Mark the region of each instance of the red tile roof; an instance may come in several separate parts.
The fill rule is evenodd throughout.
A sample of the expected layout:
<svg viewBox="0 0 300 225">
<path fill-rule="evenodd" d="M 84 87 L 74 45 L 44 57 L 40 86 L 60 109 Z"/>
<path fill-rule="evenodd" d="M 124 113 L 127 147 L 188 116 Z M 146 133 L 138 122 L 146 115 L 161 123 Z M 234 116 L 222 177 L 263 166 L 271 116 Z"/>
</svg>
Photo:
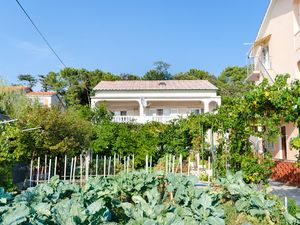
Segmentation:
<svg viewBox="0 0 300 225">
<path fill-rule="evenodd" d="M 50 96 L 55 95 L 58 93 L 56 92 L 30 92 L 26 94 L 29 95 L 35 96 L 48 95 L 52 95 Z"/>
<path fill-rule="evenodd" d="M 218 88 L 206 80 L 156 80 L 152 81 L 148 80 L 134 80 L 130 81 L 102 81 L 93 89 L 96 90 L 217 90 Z"/>
</svg>

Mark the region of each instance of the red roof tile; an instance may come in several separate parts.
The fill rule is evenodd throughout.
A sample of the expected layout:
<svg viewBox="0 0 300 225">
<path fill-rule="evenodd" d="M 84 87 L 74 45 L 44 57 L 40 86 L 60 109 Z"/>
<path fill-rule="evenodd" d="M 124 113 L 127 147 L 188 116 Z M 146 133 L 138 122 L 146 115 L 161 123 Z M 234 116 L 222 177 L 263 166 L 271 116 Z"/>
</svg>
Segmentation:
<svg viewBox="0 0 300 225">
<path fill-rule="evenodd" d="M 29 95 L 35 96 L 48 95 L 52 95 L 50 96 L 55 95 L 58 93 L 56 92 L 30 92 L 26 94 Z"/>
<path fill-rule="evenodd" d="M 93 89 L 96 90 L 217 90 L 217 87 L 216 87 L 208 81 L 206 80 L 156 80 L 152 81 L 148 80 L 137 80 L 139 81 L 133 80 L 135 81 L 102 81 Z"/>
</svg>

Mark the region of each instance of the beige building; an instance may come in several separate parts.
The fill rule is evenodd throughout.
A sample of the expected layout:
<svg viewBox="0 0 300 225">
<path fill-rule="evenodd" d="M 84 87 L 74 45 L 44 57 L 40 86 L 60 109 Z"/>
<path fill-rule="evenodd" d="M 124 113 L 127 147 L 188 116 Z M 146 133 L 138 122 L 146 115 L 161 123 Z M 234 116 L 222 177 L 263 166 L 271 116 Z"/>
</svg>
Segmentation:
<svg viewBox="0 0 300 225">
<path fill-rule="evenodd" d="M 164 123 L 179 117 L 185 117 L 192 113 L 198 114 L 208 112 L 213 112 L 221 103 L 221 98 L 217 94 L 217 88 L 209 82 L 205 80 L 174 80 L 152 81 L 144 81 L 140 80 L 136 81 L 101 81 L 94 89 L 96 95 L 91 97 L 91 103 L 92 107 L 103 102 L 110 111 L 114 113 L 113 121 L 118 122 L 125 122 L 134 121 L 140 123 L 145 123 L 151 121 L 163 122 Z"/>
<path fill-rule="evenodd" d="M 268 8 L 258 32 L 256 39 L 249 53 L 249 63 L 252 67 L 250 71 L 254 71 L 246 78 L 258 84 L 265 78 L 271 83 L 273 83 L 277 74 L 284 74 L 288 73 L 291 77 L 289 82 L 300 78 L 300 0 L 271 0 Z M 268 143 L 266 147 L 270 150 L 274 158 L 288 160 L 295 160 L 298 153 L 298 151 L 290 150 L 289 143 L 292 138 L 298 136 L 299 132 L 295 124 L 282 124 L 280 128 L 282 134 L 275 143 Z"/>
</svg>

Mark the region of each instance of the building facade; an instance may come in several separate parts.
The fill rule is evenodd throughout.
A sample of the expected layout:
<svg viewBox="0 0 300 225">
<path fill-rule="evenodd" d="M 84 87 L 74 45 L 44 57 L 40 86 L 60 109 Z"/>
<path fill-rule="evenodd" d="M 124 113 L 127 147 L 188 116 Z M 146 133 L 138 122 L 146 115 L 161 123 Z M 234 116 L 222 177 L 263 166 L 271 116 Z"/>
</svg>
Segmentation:
<svg viewBox="0 0 300 225">
<path fill-rule="evenodd" d="M 91 106 L 94 107 L 98 104 L 105 104 L 106 107 L 114 113 L 113 121 L 118 122 L 125 122 L 134 121 L 140 123 L 145 123 L 151 121 L 164 122 L 164 123 L 179 117 L 185 117 L 192 113 L 198 114 L 208 112 L 213 112 L 221 103 L 221 98 L 217 94 L 217 88 L 209 82 L 205 80 L 175 80 L 149 81 L 136 80 L 132 81 L 101 81 L 94 89 L 96 95 L 91 97 Z"/>
<path fill-rule="evenodd" d="M 62 110 L 64 110 L 66 106 L 65 105 L 65 104 L 60 97 L 57 92 L 32 92 L 34 91 L 26 93 L 27 97 L 38 102 L 45 107 L 51 107 L 53 106 L 58 107 Z"/>
<path fill-rule="evenodd" d="M 300 79 L 300 0 L 271 0 L 268 8 L 258 32 L 256 39 L 249 52 L 249 75 L 247 79 L 257 84 L 261 83 L 265 77 L 271 85 L 278 74 L 289 74 L 290 76 L 289 82 Z M 278 140 L 272 143 L 264 142 L 267 146 L 258 147 L 258 149 L 267 148 L 272 154 L 275 159 L 288 160 L 296 161 L 296 157 L 299 151 L 291 150 L 289 145 L 291 138 L 297 137 L 300 134 L 296 124 L 291 123 L 287 124 L 282 123 L 279 128 L 281 132 L 281 136 L 278 137 Z M 263 141 L 259 139 L 255 142 L 262 143 Z"/>
</svg>

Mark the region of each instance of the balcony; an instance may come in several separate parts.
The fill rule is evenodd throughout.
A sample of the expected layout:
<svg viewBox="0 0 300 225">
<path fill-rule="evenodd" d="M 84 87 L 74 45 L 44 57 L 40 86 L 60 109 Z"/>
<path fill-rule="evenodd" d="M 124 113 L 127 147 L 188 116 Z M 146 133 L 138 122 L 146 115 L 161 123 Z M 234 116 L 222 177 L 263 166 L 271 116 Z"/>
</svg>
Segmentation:
<svg viewBox="0 0 300 225">
<path fill-rule="evenodd" d="M 270 73 L 272 69 L 272 65 L 271 63 L 272 61 L 270 56 L 264 57 L 260 56 L 256 56 L 254 57 L 249 57 L 248 60 L 248 64 L 247 68 L 248 78 L 247 76 L 246 80 L 252 81 L 257 83 L 258 81 L 260 83 L 263 79 L 267 79 L 271 84 L 274 83 L 274 80 Z"/>
<path fill-rule="evenodd" d="M 154 122 L 167 123 L 177 118 L 179 118 L 179 116 L 113 116 L 113 117 L 112 121 L 115 122 L 124 123 L 128 122 L 132 122 L 144 124 L 148 122 Z M 186 115 L 179 115 L 182 117 L 186 117 Z"/>
</svg>

